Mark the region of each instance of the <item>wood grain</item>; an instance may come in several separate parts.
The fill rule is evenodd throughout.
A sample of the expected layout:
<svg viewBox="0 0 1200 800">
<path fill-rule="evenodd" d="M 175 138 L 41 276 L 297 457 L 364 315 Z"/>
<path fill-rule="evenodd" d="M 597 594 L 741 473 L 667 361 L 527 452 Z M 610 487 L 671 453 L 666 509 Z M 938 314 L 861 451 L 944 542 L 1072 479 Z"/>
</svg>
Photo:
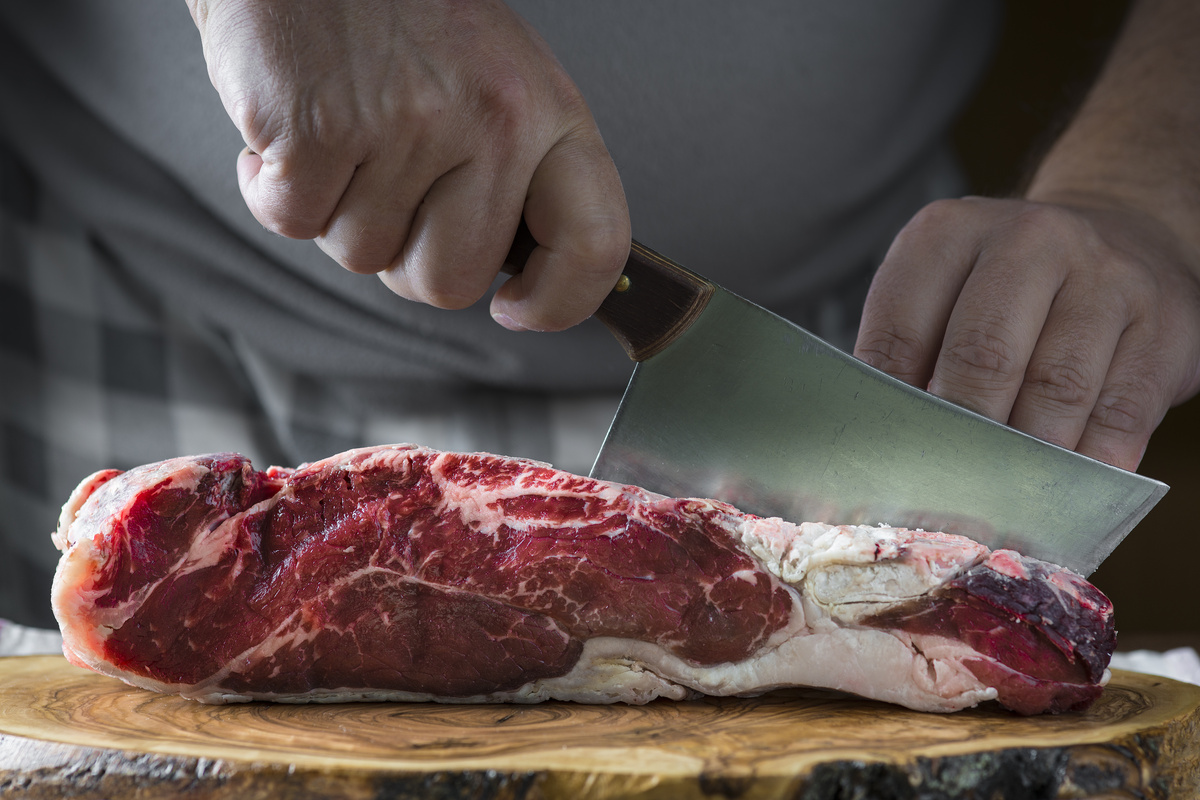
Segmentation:
<svg viewBox="0 0 1200 800">
<path fill-rule="evenodd" d="M 1200 797 L 1200 687 L 1118 670 L 1099 702 L 1084 714 L 1022 718 L 992 707 L 945 715 L 925 714 L 821 691 L 776 692 L 760 698 L 651 703 L 647 706 L 368 704 L 308 705 L 262 704 L 209 706 L 137 689 L 69 665 L 59 656 L 0 658 L 0 796 L 7 798 L 76 797 L 296 798 L 457 797 L 520 798 L 711 797 L 778 798 L 859 797 L 890 798 Z"/>
</svg>

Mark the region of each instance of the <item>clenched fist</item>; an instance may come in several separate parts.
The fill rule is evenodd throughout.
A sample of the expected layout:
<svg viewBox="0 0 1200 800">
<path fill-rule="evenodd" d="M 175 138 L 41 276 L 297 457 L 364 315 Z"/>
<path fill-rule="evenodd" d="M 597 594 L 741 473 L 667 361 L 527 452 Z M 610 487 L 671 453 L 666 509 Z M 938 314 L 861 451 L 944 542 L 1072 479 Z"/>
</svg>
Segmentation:
<svg viewBox="0 0 1200 800">
<path fill-rule="evenodd" d="M 499 271 L 522 214 L 539 245 L 521 275 L 509 279 L 492 300 L 492 313 L 500 323 L 515 329 L 557 330 L 589 317 L 616 281 L 630 246 L 629 218 L 620 179 L 582 96 L 538 34 L 501 2 L 433 0 L 189 0 L 214 86 L 248 146 L 237 160 L 239 183 L 248 208 L 266 228 L 290 238 L 312 239 L 343 267 L 357 273 L 376 273 L 398 295 L 444 308 L 463 308 L 483 297 Z"/>
</svg>

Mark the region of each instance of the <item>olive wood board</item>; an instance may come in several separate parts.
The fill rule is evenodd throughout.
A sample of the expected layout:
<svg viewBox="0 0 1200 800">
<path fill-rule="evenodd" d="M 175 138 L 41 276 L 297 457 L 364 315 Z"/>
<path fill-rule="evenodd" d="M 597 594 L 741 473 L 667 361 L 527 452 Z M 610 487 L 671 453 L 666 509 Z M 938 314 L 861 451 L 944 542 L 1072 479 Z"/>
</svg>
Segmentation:
<svg viewBox="0 0 1200 800">
<path fill-rule="evenodd" d="M 685 702 L 657 701 L 643 706 L 574 704 L 484 705 L 382 703 L 207 705 L 138 689 L 69 664 L 61 656 L 0 657 L 0 797 L 6 798 L 386 798 L 830 798 L 1000 798 L 1085 797 L 1200 798 L 1200 686 L 1118 670 L 1100 699 L 1086 712 L 1020 718 L 991 704 L 952 714 L 928 714 L 815 689 L 778 691 L 755 698 L 711 698 Z"/>
</svg>

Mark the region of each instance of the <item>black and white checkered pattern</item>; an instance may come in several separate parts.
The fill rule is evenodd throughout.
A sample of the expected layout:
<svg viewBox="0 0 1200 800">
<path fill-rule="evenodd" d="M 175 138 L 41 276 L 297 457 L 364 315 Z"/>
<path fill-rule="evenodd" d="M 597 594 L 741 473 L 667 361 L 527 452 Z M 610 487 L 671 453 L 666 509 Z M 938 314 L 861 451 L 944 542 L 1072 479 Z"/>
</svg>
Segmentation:
<svg viewBox="0 0 1200 800">
<path fill-rule="evenodd" d="M 72 214 L 40 191 L 32 177 L 10 153 L 3 152 L 0 172 L 0 367 L 5 377 L 0 389 L 0 506 L 6 511 L 0 521 L 6 558 L 0 559 L 0 608 L 5 616 L 40 624 L 53 623 L 48 613 L 49 575 L 58 556 L 47 536 L 57 520 L 57 510 L 79 479 L 108 465 L 123 468 L 185 452 L 189 444 L 225 444 L 269 458 L 281 455 L 245 381 L 201 331 L 193 330 L 124 280 L 118 267 Z M 198 426 L 210 433 L 193 435 Z"/>
</svg>

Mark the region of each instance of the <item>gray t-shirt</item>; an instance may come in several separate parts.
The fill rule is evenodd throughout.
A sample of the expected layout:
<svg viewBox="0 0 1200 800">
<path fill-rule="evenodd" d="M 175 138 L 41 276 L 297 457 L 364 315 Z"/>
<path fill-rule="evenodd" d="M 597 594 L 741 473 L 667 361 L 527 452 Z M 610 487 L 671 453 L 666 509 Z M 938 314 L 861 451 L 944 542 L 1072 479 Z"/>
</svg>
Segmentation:
<svg viewBox="0 0 1200 800">
<path fill-rule="evenodd" d="M 868 274 L 896 230 L 920 205 L 955 188 L 943 134 L 986 60 L 996 15 L 991 3 L 905 2 L 804 3 L 793 0 L 741 3 L 644 0 L 563 3 L 559 0 L 518 0 L 511 5 L 541 31 L 586 96 L 620 171 L 629 198 L 635 238 L 729 288 L 846 344 L 857 308 L 819 311 L 831 289 Z M 233 163 L 242 143 L 208 80 L 198 37 L 183 2 L 45 0 L 3 5 L 0 17 L 81 104 L 210 216 L 218 237 L 181 212 L 152 214 L 124 198 L 144 190 L 136 173 L 100 167 L 94 191 L 73 194 L 85 217 L 95 217 L 138 278 L 222 328 L 238 330 L 277 361 L 320 375 L 467 379 L 505 387 L 568 390 L 619 387 L 629 368 L 600 326 L 590 323 L 562 337 L 500 331 L 486 314 L 486 303 L 458 314 L 394 299 L 372 278 L 344 273 L 311 243 L 284 240 L 262 231 L 240 201 Z M 18 141 L 28 136 L 83 155 L 96 146 L 68 125 L 49 131 L 34 109 L 6 114 Z M 163 250 L 178 250 L 180 258 L 163 260 Z"/>
<path fill-rule="evenodd" d="M 566 469 L 586 472 L 632 366 L 608 333 L 593 320 L 559 334 L 511 333 L 490 320 L 485 301 L 466 311 L 443 311 L 394 297 L 376 278 L 344 272 L 311 243 L 287 240 L 262 230 L 241 201 L 233 165 L 243 144 L 208 80 L 198 35 L 182 0 L 43 0 L 0 4 L 0 371 L 0 551 L 0 616 L 49 625 L 48 578 L 57 556 L 48 539 L 63 500 L 87 473 L 190 453 L 238 450 L 265 464 L 293 465 L 358 445 L 405 441 L 451 449 L 479 449 L 548 460 Z M 723 3 L 687 0 L 513 0 L 512 5 L 544 35 L 589 102 L 624 182 L 637 239 L 843 347 L 850 346 L 870 276 L 895 232 L 926 202 L 961 191 L 944 134 L 987 59 L 998 20 L 996 5 L 948 0 Z"/>
</svg>

